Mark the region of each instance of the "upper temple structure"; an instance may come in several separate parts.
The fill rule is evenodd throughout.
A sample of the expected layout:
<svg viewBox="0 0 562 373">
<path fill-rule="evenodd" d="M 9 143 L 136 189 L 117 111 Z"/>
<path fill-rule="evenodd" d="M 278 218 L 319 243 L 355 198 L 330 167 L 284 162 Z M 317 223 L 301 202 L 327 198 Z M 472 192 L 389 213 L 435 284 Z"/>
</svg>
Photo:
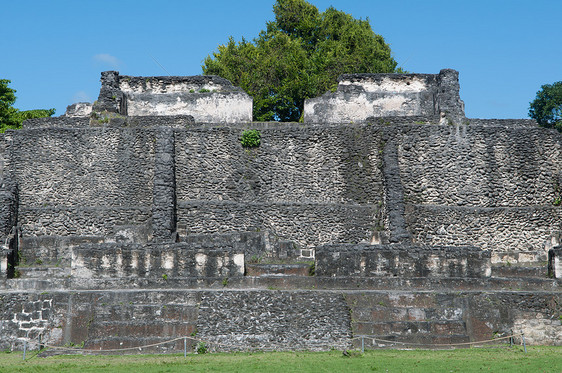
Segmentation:
<svg viewBox="0 0 562 373">
<path fill-rule="evenodd" d="M 444 69 L 438 74 L 349 74 L 340 76 L 337 90 L 305 101 L 302 123 L 252 122 L 252 97 L 218 76 L 168 77 L 134 77 L 103 71 L 98 101 L 72 104 L 64 116 L 26 120 L 22 129 L 0 134 L 0 275 L 0 349 L 17 349 L 38 340 L 51 345 L 81 345 L 87 351 L 152 345 L 143 351 L 171 352 L 183 350 L 183 339 L 167 345 L 162 342 L 190 335 L 192 347 L 200 339 L 213 351 L 355 348 L 362 336 L 368 347 L 473 343 L 504 335 L 529 344 L 562 345 L 562 273 L 562 135 L 525 119 L 466 119 L 456 70 Z M 244 139 L 250 132 L 260 140 L 251 148 Z"/>
<path fill-rule="evenodd" d="M 304 123 L 340 123 L 363 122 L 371 118 L 391 116 L 433 116 L 437 115 L 451 123 L 461 123 L 464 119 L 464 103 L 460 100 L 459 89 L 458 72 L 451 69 L 444 69 L 438 74 L 345 74 L 340 76 L 337 90 L 333 93 L 327 93 L 321 97 L 306 100 L 304 110 Z"/>
</svg>

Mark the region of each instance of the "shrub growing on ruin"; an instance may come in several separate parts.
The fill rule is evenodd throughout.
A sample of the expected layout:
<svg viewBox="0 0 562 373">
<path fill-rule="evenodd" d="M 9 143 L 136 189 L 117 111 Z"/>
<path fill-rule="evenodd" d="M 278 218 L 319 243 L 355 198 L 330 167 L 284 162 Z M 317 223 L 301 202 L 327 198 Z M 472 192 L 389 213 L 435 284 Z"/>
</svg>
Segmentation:
<svg viewBox="0 0 562 373">
<path fill-rule="evenodd" d="M 240 141 L 243 147 L 248 148 L 258 147 L 260 145 L 261 141 L 261 135 L 259 131 L 254 129 L 250 129 L 252 130 L 247 130 L 243 131 L 241 136 Z"/>
</svg>

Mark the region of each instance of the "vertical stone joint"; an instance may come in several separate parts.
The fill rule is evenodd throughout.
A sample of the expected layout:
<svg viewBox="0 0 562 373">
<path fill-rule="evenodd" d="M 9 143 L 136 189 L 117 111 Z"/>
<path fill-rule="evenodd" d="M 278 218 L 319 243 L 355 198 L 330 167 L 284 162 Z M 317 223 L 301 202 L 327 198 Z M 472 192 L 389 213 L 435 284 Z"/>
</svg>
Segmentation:
<svg viewBox="0 0 562 373">
<path fill-rule="evenodd" d="M 153 236 L 154 240 L 161 241 L 173 240 L 173 237 L 176 231 L 176 191 L 175 168 L 175 156 L 174 133 L 172 129 L 168 127 L 159 127 L 156 133 L 154 178 L 153 193 L 153 215 L 152 220 Z"/>
</svg>

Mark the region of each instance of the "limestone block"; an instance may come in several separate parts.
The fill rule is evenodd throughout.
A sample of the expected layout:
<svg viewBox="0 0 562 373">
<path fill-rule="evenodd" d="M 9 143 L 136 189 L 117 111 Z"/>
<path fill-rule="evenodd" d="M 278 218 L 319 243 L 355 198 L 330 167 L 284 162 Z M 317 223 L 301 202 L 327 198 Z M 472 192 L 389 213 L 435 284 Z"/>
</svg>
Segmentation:
<svg viewBox="0 0 562 373">
<path fill-rule="evenodd" d="M 84 102 L 79 102 L 68 106 L 64 115 L 64 116 L 69 117 L 87 117 L 91 114 L 93 105 L 92 103 Z"/>
<path fill-rule="evenodd" d="M 562 246 L 558 246 L 549 250 L 548 257 L 548 273 L 550 277 L 557 278 L 562 278 Z"/>
<path fill-rule="evenodd" d="M 241 89 L 233 86 L 231 82 L 218 76 L 156 77 L 144 77 L 120 76 L 118 72 L 102 72 L 100 95 L 94 108 L 95 112 L 108 112 L 117 113 L 124 116 L 160 116 L 189 115 L 193 117 L 196 122 L 211 123 L 236 123 L 252 121 L 252 98 Z"/>
<path fill-rule="evenodd" d="M 444 69 L 438 74 L 345 74 L 340 76 L 337 90 L 333 93 L 329 92 L 320 97 L 305 100 L 304 111 L 304 122 L 311 123 L 338 123 L 363 122 L 373 117 L 435 115 L 439 115 L 445 123 L 461 123 L 464 118 L 464 104 L 460 99 L 459 93 L 458 72 L 450 69 Z"/>
</svg>

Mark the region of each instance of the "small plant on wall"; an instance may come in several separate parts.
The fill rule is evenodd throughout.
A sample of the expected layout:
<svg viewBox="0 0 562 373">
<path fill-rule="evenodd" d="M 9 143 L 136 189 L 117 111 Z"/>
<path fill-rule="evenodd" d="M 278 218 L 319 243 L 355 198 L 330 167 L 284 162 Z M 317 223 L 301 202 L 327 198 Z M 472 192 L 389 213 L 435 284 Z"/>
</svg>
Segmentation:
<svg viewBox="0 0 562 373">
<path fill-rule="evenodd" d="M 557 180 L 555 180 L 554 185 L 554 197 L 553 204 L 554 206 L 558 206 L 562 205 L 562 188 L 559 181 Z"/>
<path fill-rule="evenodd" d="M 243 147 L 248 148 L 252 148 L 257 147 L 260 145 L 261 141 L 261 136 L 259 131 L 255 129 L 249 129 L 251 130 L 247 130 L 243 131 L 241 136 L 240 141 Z"/>
</svg>

